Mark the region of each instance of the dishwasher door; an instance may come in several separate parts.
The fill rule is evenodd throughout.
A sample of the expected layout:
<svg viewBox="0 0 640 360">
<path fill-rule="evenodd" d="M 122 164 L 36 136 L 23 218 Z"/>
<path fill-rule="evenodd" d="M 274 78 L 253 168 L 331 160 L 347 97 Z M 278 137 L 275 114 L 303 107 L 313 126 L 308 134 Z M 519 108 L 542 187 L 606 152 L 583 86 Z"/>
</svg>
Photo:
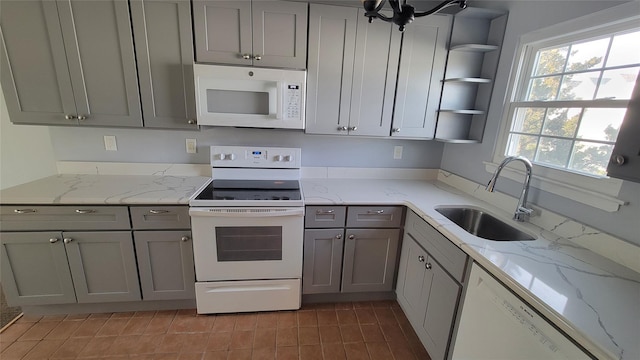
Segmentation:
<svg viewBox="0 0 640 360">
<path fill-rule="evenodd" d="M 549 323 L 526 303 L 518 298 L 483 269 L 474 263 L 472 269 L 464 302 L 458 331 L 453 350 L 452 360 L 478 360 L 482 359 L 505 360 L 572 359 L 592 359 L 592 357 L 583 351 L 561 332 Z"/>
</svg>

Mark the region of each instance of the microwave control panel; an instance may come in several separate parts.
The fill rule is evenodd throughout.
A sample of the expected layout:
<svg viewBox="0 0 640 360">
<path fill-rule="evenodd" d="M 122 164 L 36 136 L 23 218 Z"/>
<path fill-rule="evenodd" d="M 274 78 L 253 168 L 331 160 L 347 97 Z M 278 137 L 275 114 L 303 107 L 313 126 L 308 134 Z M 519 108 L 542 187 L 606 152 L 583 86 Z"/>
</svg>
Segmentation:
<svg viewBox="0 0 640 360">
<path fill-rule="evenodd" d="M 300 120 L 301 118 L 302 96 L 303 98 L 302 89 L 302 84 L 298 83 L 287 83 L 286 85 L 284 97 L 285 97 L 285 108 L 284 110 L 285 120 Z"/>
</svg>

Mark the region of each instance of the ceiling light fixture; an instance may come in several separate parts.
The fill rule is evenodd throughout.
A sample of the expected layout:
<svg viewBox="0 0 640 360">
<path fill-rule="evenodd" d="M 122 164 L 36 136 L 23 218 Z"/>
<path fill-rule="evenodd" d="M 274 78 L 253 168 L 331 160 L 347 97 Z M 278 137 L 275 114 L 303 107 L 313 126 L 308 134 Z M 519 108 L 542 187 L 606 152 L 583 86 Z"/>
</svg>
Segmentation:
<svg viewBox="0 0 640 360">
<path fill-rule="evenodd" d="M 404 31 L 406 25 L 412 22 L 415 17 L 421 17 L 437 13 L 443 9 L 453 5 L 458 5 L 461 9 L 465 9 L 467 6 L 467 0 L 446 0 L 429 11 L 416 13 L 414 7 L 406 3 L 406 0 L 403 0 L 401 5 L 399 0 L 388 0 L 393 10 L 393 17 L 388 17 L 379 13 L 385 3 L 385 0 L 362 0 L 363 5 L 370 23 L 372 22 L 373 18 L 377 18 L 387 22 L 392 22 L 399 26 L 399 31 Z"/>
</svg>

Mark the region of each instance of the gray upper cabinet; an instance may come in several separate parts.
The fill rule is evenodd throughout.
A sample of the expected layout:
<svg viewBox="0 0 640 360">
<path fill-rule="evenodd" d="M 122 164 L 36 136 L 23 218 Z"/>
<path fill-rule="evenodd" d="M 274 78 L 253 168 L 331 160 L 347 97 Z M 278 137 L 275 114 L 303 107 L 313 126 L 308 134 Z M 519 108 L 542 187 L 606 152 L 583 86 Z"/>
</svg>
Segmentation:
<svg viewBox="0 0 640 360">
<path fill-rule="evenodd" d="M 191 5 L 189 0 L 131 0 L 131 14 L 137 59 L 137 64 L 144 122 L 144 127 L 165 128 L 196 129 L 195 89 L 193 73 L 193 35 L 191 19 Z"/>
<path fill-rule="evenodd" d="M 640 182 L 640 85 L 640 76 L 636 81 L 635 88 L 628 106 L 623 123 L 620 129 L 607 170 L 609 176 L 636 182 Z"/>
<path fill-rule="evenodd" d="M 375 136 L 388 136 L 393 113 L 393 105 L 400 50 L 401 34 L 388 23 L 379 21 L 369 24 L 361 9 L 315 4 L 311 4 L 309 26 L 309 53 L 307 109 L 307 133 L 322 134 Z"/>
<path fill-rule="evenodd" d="M 402 46 L 391 135 L 395 137 L 416 138 L 433 138 L 434 136 L 447 55 L 447 47 L 451 26 L 451 17 L 443 15 L 434 15 L 417 19 L 408 26 L 404 32 Z"/>
<path fill-rule="evenodd" d="M 31 0 L 27 1 L 2 1 L 0 25 L 2 32 L 2 83 L 11 119 L 14 123 L 66 125 L 87 125 L 133 127 L 142 127 L 141 112 L 128 2 L 115 0 L 107 1 L 40 1 Z"/>
<path fill-rule="evenodd" d="M 306 65 L 307 4 L 302 2 L 268 1 L 227 1 L 193 0 L 193 7 L 196 53 L 196 60 L 200 62 L 271 67 L 304 69 Z"/>
<path fill-rule="evenodd" d="M 8 304 L 13 306 L 26 305 L 57 304 L 75 303 L 76 299 L 73 283 L 61 232 L 26 232 L 22 233 L 2 232 L 0 236 L 1 256 L 0 260 L 1 268 L 0 272 L 2 285 Z"/>
</svg>

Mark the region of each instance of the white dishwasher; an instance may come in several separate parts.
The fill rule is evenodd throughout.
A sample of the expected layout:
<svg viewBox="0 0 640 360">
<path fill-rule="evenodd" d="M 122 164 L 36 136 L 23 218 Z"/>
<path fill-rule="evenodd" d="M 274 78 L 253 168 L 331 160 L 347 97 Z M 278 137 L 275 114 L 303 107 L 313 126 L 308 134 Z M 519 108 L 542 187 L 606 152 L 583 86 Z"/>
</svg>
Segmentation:
<svg viewBox="0 0 640 360">
<path fill-rule="evenodd" d="M 471 272 L 456 339 L 454 344 L 452 360 L 478 360 L 482 359 L 501 360 L 514 360 L 518 359 L 529 360 L 572 359 L 593 359 L 546 320 L 474 262 Z"/>
</svg>

